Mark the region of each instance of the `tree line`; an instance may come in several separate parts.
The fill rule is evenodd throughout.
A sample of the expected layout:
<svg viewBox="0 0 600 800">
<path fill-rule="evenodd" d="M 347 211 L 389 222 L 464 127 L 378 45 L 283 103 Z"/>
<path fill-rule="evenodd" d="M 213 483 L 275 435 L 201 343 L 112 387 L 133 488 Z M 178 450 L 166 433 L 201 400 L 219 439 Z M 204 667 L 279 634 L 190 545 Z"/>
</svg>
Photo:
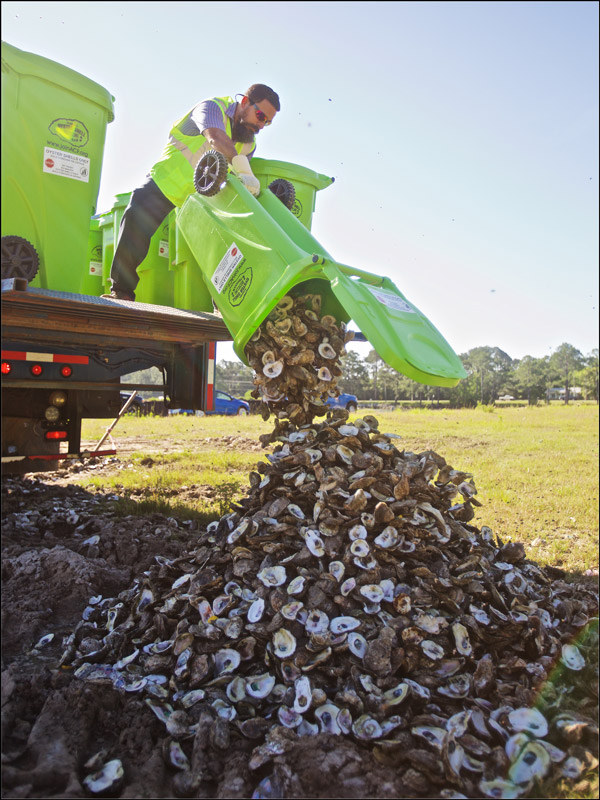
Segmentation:
<svg viewBox="0 0 600 800">
<path fill-rule="evenodd" d="M 407 400 L 416 401 L 443 401 L 452 407 L 473 407 L 479 404 L 490 405 L 503 396 L 510 396 L 534 404 L 550 400 L 556 387 L 563 389 L 562 398 L 566 404 L 576 396 L 598 402 L 598 381 L 599 359 L 598 348 L 586 356 L 569 343 L 562 343 L 551 355 L 540 358 L 525 356 L 521 359 L 513 359 L 499 347 L 481 346 L 459 355 L 468 375 L 456 387 L 448 388 L 428 386 L 415 382 L 390 367 L 372 350 L 364 357 L 350 349 L 342 361 L 343 375 L 339 382 L 341 390 L 356 395 L 358 400 L 393 401 Z M 253 389 L 253 371 L 240 362 L 220 361 L 216 367 L 216 387 L 239 397 L 246 395 Z"/>
</svg>

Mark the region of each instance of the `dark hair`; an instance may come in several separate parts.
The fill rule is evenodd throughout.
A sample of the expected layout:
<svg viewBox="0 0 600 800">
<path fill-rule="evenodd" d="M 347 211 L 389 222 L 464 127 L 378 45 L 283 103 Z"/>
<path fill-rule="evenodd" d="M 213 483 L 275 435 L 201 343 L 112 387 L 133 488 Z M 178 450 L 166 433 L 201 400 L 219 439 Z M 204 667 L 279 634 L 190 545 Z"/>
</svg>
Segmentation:
<svg viewBox="0 0 600 800">
<path fill-rule="evenodd" d="M 277 111 L 280 111 L 280 102 L 278 94 L 271 88 L 263 84 L 254 84 L 247 90 L 246 95 L 252 103 L 258 103 L 266 99 Z"/>
</svg>

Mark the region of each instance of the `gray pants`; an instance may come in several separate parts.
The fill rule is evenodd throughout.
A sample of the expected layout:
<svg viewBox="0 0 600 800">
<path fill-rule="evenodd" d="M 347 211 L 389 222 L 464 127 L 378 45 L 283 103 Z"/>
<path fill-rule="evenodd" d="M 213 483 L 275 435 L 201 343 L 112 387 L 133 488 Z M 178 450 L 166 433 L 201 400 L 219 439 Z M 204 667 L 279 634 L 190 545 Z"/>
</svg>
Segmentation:
<svg viewBox="0 0 600 800">
<path fill-rule="evenodd" d="M 110 275 L 113 290 L 134 295 L 139 280 L 137 269 L 148 253 L 151 238 L 168 215 L 175 206 L 166 198 L 152 179 L 149 176 L 143 185 L 133 191 L 128 205 L 121 220 L 118 238 L 112 262 Z"/>
</svg>

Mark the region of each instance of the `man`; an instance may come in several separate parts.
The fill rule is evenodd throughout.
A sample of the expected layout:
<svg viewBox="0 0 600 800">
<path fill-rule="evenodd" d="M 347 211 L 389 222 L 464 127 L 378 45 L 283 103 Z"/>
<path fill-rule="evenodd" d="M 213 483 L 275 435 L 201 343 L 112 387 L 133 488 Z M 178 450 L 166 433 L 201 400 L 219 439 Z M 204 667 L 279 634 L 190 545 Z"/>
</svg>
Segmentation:
<svg viewBox="0 0 600 800">
<path fill-rule="evenodd" d="M 162 157 L 153 167 L 143 185 L 133 191 L 128 205 L 121 220 L 118 239 L 111 268 L 111 293 L 102 297 L 133 301 L 138 280 L 137 268 L 147 255 L 151 238 L 173 208 L 180 207 L 194 190 L 194 169 L 204 152 L 210 149 L 216 149 L 225 156 L 239 179 L 253 195 L 258 196 L 260 189 L 259 181 L 252 172 L 249 161 L 255 150 L 255 136 L 262 128 L 271 124 L 280 107 L 279 97 L 269 86 L 254 83 L 238 103 L 231 97 L 214 98 L 200 102 L 173 127 Z"/>
</svg>

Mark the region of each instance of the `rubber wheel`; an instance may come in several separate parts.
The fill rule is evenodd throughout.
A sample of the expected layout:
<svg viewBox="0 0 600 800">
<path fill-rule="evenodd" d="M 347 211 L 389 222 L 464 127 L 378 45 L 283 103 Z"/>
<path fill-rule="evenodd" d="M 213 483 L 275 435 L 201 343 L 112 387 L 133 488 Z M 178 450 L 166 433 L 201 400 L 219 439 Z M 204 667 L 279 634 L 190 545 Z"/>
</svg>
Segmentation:
<svg viewBox="0 0 600 800">
<path fill-rule="evenodd" d="M 347 409 L 349 413 L 356 413 L 357 409 L 357 406 L 353 403 L 351 402 L 347 404 L 346 409 Z"/>
<path fill-rule="evenodd" d="M 242 407 L 238 409 L 237 414 L 239 416 L 244 416 L 248 414 L 248 411 L 244 408 Z"/>
<path fill-rule="evenodd" d="M 216 195 L 221 189 L 227 178 L 228 165 L 227 160 L 223 154 L 215 150 L 209 150 L 202 156 L 195 169 L 194 176 L 194 185 L 198 193 L 207 197 Z"/>
<path fill-rule="evenodd" d="M 1 279 L 23 278 L 30 282 L 37 273 L 39 266 L 39 256 L 33 245 L 27 240 L 21 237 L 13 235 L 8 235 L 1 238 Z"/>
<path fill-rule="evenodd" d="M 278 197 L 287 208 L 291 210 L 295 202 L 296 196 L 294 185 L 288 180 L 280 178 L 274 180 L 270 183 L 268 188 Z"/>
</svg>

